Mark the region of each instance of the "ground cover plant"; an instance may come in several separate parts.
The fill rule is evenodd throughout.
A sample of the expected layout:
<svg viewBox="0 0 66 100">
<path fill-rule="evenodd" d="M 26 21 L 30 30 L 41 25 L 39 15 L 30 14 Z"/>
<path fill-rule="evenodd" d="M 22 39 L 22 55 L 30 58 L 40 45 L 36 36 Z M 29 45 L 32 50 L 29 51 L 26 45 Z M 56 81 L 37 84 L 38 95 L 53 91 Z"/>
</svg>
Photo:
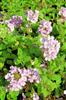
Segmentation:
<svg viewBox="0 0 66 100">
<path fill-rule="evenodd" d="M 66 100 L 66 0 L 1 0 L 0 3 L 0 100 Z"/>
</svg>

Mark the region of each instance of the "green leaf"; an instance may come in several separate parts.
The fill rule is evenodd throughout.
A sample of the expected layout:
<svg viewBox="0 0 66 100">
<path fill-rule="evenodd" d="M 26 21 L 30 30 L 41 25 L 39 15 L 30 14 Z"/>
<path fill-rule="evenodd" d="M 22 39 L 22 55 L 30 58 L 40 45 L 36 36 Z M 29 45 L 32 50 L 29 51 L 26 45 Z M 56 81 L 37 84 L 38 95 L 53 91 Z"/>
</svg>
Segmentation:
<svg viewBox="0 0 66 100">
<path fill-rule="evenodd" d="M 0 70 L 3 68 L 4 64 L 5 63 L 0 62 Z"/>
<path fill-rule="evenodd" d="M 6 90 L 3 86 L 1 87 L 0 88 L 0 100 L 5 100 Z"/>
<path fill-rule="evenodd" d="M 18 56 L 16 60 L 15 64 L 22 64 L 23 63 L 24 64 L 28 62 L 30 62 L 31 59 L 29 55 L 28 54 L 27 50 L 19 47 L 18 50 Z"/>
<path fill-rule="evenodd" d="M 66 43 L 63 43 L 61 51 L 62 50 L 66 50 Z"/>
<path fill-rule="evenodd" d="M 18 97 L 19 93 L 18 91 L 10 91 L 7 95 L 7 99 L 10 100 L 17 100 L 17 95 Z"/>
</svg>

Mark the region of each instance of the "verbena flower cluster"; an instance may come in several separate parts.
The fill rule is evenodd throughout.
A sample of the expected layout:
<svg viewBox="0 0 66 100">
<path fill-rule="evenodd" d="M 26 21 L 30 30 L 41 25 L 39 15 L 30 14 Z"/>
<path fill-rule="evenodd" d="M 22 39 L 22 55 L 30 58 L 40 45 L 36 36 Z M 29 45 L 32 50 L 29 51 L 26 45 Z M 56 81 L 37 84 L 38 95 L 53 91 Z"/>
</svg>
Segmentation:
<svg viewBox="0 0 66 100">
<path fill-rule="evenodd" d="M 10 90 L 14 90 L 15 91 L 19 90 L 23 88 L 23 86 L 25 86 L 27 82 L 33 83 L 34 82 L 39 83 L 40 82 L 40 78 L 37 70 L 35 69 L 22 69 L 18 68 L 15 66 L 11 66 L 10 69 L 9 74 L 8 72 L 6 76 L 5 74 L 5 79 L 7 79 L 10 83 L 8 86 L 9 91 Z"/>
<path fill-rule="evenodd" d="M 22 23 L 22 16 L 12 16 L 12 18 L 11 19 L 6 21 L 8 27 L 11 32 L 14 31 L 14 28 L 18 28 Z"/>
<path fill-rule="evenodd" d="M 38 32 L 40 32 L 42 36 L 41 40 L 42 44 L 41 49 L 42 47 L 43 55 L 44 56 L 46 61 L 54 60 L 56 58 L 60 48 L 60 44 L 56 39 L 55 40 L 53 36 L 50 36 L 50 34 L 52 31 L 52 29 L 51 22 L 44 20 L 42 20 L 41 23 L 38 28 Z"/>
<path fill-rule="evenodd" d="M 46 61 L 48 60 L 49 61 L 53 59 L 54 60 L 56 58 L 59 51 L 60 45 L 60 44 L 56 39 L 55 40 L 53 36 L 49 36 L 45 38 L 42 38 L 42 46 L 41 46 L 43 53 L 44 56 Z"/>
<path fill-rule="evenodd" d="M 59 12 L 60 17 L 61 15 L 61 19 L 63 22 L 66 21 L 66 8 L 65 7 L 61 7 L 60 11 Z"/>
<path fill-rule="evenodd" d="M 33 23 L 36 23 L 38 21 L 39 11 L 38 10 L 32 11 L 33 10 L 28 10 L 27 15 L 27 20 Z"/>
<path fill-rule="evenodd" d="M 43 36 L 51 33 L 49 32 L 52 32 L 52 29 L 51 22 L 44 20 L 42 20 L 38 28 L 38 32 L 40 32 Z"/>
</svg>

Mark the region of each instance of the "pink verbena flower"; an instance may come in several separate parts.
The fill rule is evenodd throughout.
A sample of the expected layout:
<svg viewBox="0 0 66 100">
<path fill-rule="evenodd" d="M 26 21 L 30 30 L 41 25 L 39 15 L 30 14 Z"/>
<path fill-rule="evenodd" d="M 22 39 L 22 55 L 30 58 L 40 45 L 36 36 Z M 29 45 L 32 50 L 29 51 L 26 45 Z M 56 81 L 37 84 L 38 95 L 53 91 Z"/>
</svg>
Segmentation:
<svg viewBox="0 0 66 100">
<path fill-rule="evenodd" d="M 27 20 L 33 23 L 36 23 L 38 20 L 39 12 L 40 11 L 36 10 L 34 12 L 31 10 L 30 9 L 27 13 Z"/>
<path fill-rule="evenodd" d="M 38 83 L 40 82 L 40 78 L 37 70 L 35 69 L 28 69 L 27 72 L 28 81 L 31 83 L 35 82 Z"/>
<path fill-rule="evenodd" d="M 11 19 L 6 21 L 7 25 L 11 32 L 14 31 L 15 26 L 17 29 L 22 23 L 22 16 L 12 16 L 12 18 Z"/>
<path fill-rule="evenodd" d="M 33 94 L 33 100 L 39 100 L 39 97 L 37 93 L 35 91 Z"/>
<path fill-rule="evenodd" d="M 14 66 L 11 66 L 10 69 L 9 74 L 8 72 L 6 76 L 5 74 L 5 80 L 6 78 L 8 82 L 9 80 L 10 84 L 8 85 L 8 89 L 11 90 L 17 91 L 18 90 L 22 89 L 24 85 L 25 86 L 27 83 L 28 82 L 33 83 L 34 82 L 39 83 L 40 80 L 38 72 L 36 69 L 24 69 L 26 68 L 21 69 Z"/>
<path fill-rule="evenodd" d="M 22 89 L 23 85 L 24 87 L 27 81 L 27 78 L 25 73 L 24 73 L 22 69 L 12 66 L 10 68 L 9 74 L 8 72 L 6 76 L 5 74 L 5 79 L 7 79 L 10 83 L 8 86 L 9 89 L 12 90 L 16 91 L 20 89 Z"/>
<path fill-rule="evenodd" d="M 61 7 L 60 11 L 59 12 L 60 17 L 61 16 L 62 21 L 66 21 L 66 8 L 65 7 Z"/>
<path fill-rule="evenodd" d="M 52 33 L 52 29 L 51 22 L 44 20 L 42 20 L 38 28 L 38 32 L 41 33 L 44 37 L 44 35 L 48 35 L 51 31 Z"/>
<path fill-rule="evenodd" d="M 56 39 L 55 40 L 53 36 L 49 36 L 46 38 L 42 38 L 42 46 L 41 47 L 44 54 L 45 60 L 47 61 L 54 60 L 56 58 L 59 51 L 60 45 L 60 44 Z"/>
</svg>

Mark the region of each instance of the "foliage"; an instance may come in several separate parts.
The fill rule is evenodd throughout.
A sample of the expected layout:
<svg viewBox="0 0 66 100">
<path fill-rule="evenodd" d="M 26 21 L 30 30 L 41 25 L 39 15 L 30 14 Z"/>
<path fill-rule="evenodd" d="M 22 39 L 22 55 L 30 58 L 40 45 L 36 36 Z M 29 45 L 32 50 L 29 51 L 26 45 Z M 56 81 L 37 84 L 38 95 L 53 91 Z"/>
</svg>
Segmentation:
<svg viewBox="0 0 66 100">
<path fill-rule="evenodd" d="M 66 36 L 66 22 L 62 23 L 59 20 L 60 18 L 58 14 L 59 11 L 62 6 L 66 7 L 66 1 L 64 0 L 15 0 L 2 0 L 0 4 L 1 6 L 1 12 L 2 16 L 0 16 L 0 20 L 3 21 L 4 21 L 10 18 L 14 15 L 22 16 L 23 18 L 23 22 L 20 28 L 21 29 L 16 29 L 12 32 L 8 31 L 8 28 L 6 24 L 0 24 L 0 100 L 5 100 L 6 97 L 7 99 L 8 100 L 17 100 L 18 95 L 22 93 L 23 91 L 23 90 L 19 92 L 17 91 L 18 92 L 11 91 L 7 92 L 6 87 L 8 84 L 4 78 L 4 77 L 9 70 L 11 65 L 13 65 L 22 68 L 37 68 L 38 71 L 40 75 L 41 79 L 40 83 L 38 84 L 31 85 L 31 87 L 32 87 L 30 92 L 28 92 L 28 95 L 32 95 L 29 93 L 32 93 L 35 88 L 40 97 L 41 97 L 41 94 L 43 94 L 43 98 L 53 94 L 56 96 L 60 96 L 63 92 L 65 88 L 63 86 L 66 82 L 66 77 L 65 79 L 66 73 Z M 39 21 L 43 19 L 50 20 L 52 23 L 53 29 L 51 34 L 49 35 L 53 35 L 56 39 L 58 39 L 61 45 L 59 54 L 58 55 L 56 59 L 49 62 L 46 62 L 47 64 L 45 66 L 41 67 L 41 65 L 44 61 L 45 63 L 42 53 L 41 49 L 40 48 L 41 44 L 40 40 L 41 36 L 37 31 L 39 23 L 38 21 L 36 24 L 32 24 L 27 21 L 26 11 L 29 9 L 35 10 L 35 9 L 39 10 Z M 30 27 L 26 28 L 26 23 L 30 24 Z M 32 31 L 32 32 L 30 31 L 31 29 Z M 26 94 L 27 96 L 27 93 Z"/>
</svg>

